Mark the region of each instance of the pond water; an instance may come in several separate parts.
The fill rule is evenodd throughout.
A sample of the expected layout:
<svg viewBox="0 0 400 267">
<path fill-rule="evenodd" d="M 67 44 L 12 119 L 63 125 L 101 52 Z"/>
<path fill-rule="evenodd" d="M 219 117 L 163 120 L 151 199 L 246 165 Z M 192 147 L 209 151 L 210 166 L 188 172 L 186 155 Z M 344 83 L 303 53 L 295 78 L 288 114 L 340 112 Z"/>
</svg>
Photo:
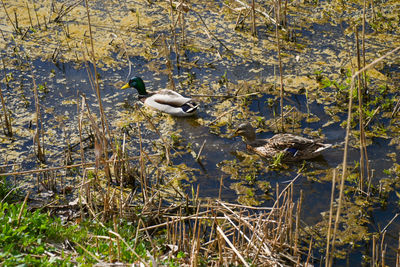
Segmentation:
<svg viewBox="0 0 400 267">
<path fill-rule="evenodd" d="M 168 22 L 168 13 L 158 5 L 137 4 L 148 17 L 140 22 L 142 27 L 130 28 L 124 33 L 129 39 L 131 70 L 120 50 L 121 42 L 106 56 L 125 64 L 114 64 L 98 69 L 103 107 L 112 130 L 120 139 L 124 131 L 128 133 L 127 148 L 130 155 L 139 155 L 137 125 L 141 129 L 145 151 L 152 153 L 160 152 L 160 137 L 138 113 L 136 90 L 119 90 L 131 75 L 141 76 L 149 89 L 170 88 L 167 74 L 173 73 L 177 91 L 188 96 L 193 96 L 200 104 L 198 115 L 192 118 L 173 118 L 147 109 L 143 109 L 164 137 L 173 144 L 173 134 L 178 141 L 171 151 L 173 166 L 183 164 L 190 170 L 188 180 L 182 182 L 188 190 L 199 185 L 201 198 L 218 198 L 221 176 L 223 183 L 221 198 L 226 201 L 255 205 L 272 206 L 276 183 L 282 188 L 299 173 L 301 174 L 294 184 L 295 200 L 303 190 L 302 220 L 304 225 L 314 226 L 322 221 L 321 213 L 329 211 L 332 170 L 342 164 L 347 114 L 347 91 L 340 86 L 346 83 L 346 72 L 354 68 L 354 36 L 347 16 L 360 16 L 360 9 L 341 12 L 343 19 L 334 18 L 337 10 L 330 6 L 329 1 L 320 1 L 320 5 L 293 3 L 288 16 L 296 42 L 284 42 L 283 59 L 285 90 L 284 106 L 287 113 L 286 131 L 322 139 L 334 146 L 316 159 L 272 168 L 271 162 L 247 153 L 242 137 L 230 137 L 238 123 L 246 121 L 258 126 L 258 138 L 268 138 L 279 131 L 279 89 L 277 60 L 273 27 L 263 21 L 258 23 L 258 40 L 249 35 L 247 26 L 234 31 L 235 17 L 218 0 L 212 3 L 200 1 L 192 8 L 208 7 L 208 11 L 203 14 L 210 31 L 217 33 L 222 41 L 216 42 L 203 27 L 187 27 L 188 40 L 178 59 L 182 64 L 178 67 L 170 35 L 166 39 L 169 52 L 160 42 L 161 36 L 169 34 L 169 28 L 161 23 Z M 389 117 L 398 96 L 399 78 L 399 63 L 391 61 L 370 72 L 370 100 L 367 110 L 371 112 L 382 106 L 372 119 L 368 129 L 368 153 L 370 168 L 373 172 L 374 200 L 383 192 L 384 204 L 377 201 L 367 208 L 368 222 L 365 226 L 373 233 L 382 230 L 399 210 L 396 193 L 398 173 L 387 174 L 400 159 L 398 139 L 399 116 Z M 72 63 L 70 51 L 66 48 L 63 60 L 50 60 L 36 59 L 32 61 L 35 79 L 38 86 L 45 134 L 47 164 L 51 167 L 64 165 L 63 151 L 69 144 L 73 145 L 79 142 L 77 102 L 81 100 L 80 94 L 85 94 L 92 112 L 98 113 L 96 97 L 88 78 L 88 71 L 84 64 Z M 31 74 L 27 69 L 19 68 L 23 57 L 11 53 L 8 47 L 3 50 L 9 54 L 5 72 L 12 77 L 8 88 L 2 80 L 2 88 L 13 117 L 14 140 L 3 138 L 0 147 L 2 164 L 17 164 L 15 170 L 35 170 L 39 165 L 33 153 L 34 109 Z M 389 31 L 387 42 L 380 43 L 381 37 L 367 24 L 367 53 L 370 61 L 393 46 L 392 39 L 399 29 Z M 346 246 L 347 259 L 338 261 L 338 265 L 360 263 L 365 255 L 371 255 L 371 242 L 357 240 L 356 247 Z M 352 174 L 357 176 L 359 157 L 357 116 L 352 123 L 353 133 L 347 161 Z M 385 241 L 388 245 L 386 264 L 394 263 L 400 222 L 398 218 L 389 226 Z M 31 175 L 16 177 L 18 184 L 25 183 L 27 188 L 40 191 Z M 357 199 L 353 181 L 346 181 L 348 199 Z M 187 24 L 202 25 L 197 15 L 188 13 Z M 93 148 L 85 151 L 87 159 L 94 159 Z M 123 6 L 121 11 L 132 20 L 128 6 Z M 81 159 L 77 149 L 72 156 L 75 164 Z M 204 142 L 199 162 L 194 159 Z M 165 62 L 169 57 L 173 64 L 171 71 Z M 232 51 L 227 52 L 220 42 L 226 43 Z M 98 20 L 98 34 L 105 34 Z M 219 95 L 232 96 L 236 93 L 246 97 L 220 97 Z M 101 45 L 106 46 L 110 41 L 101 39 Z M 72 21 L 70 27 L 81 25 Z M 391 190 L 381 190 L 386 184 Z M 5 167 L 3 171 L 11 171 L 11 167 Z M 334 13 L 329 17 L 325 10 Z M 221 9 L 220 13 L 209 11 Z M 320 257 L 316 248 L 315 257 Z M 388 9 L 383 5 L 382 12 Z M 267 5 L 262 1 L 263 8 Z"/>
<path fill-rule="evenodd" d="M 224 178 L 221 196 L 224 201 L 237 202 L 240 195 L 256 200 L 259 205 L 270 206 L 274 203 L 272 197 L 277 182 L 282 189 L 302 168 L 304 174 L 299 177 L 294 184 L 296 200 L 302 189 L 303 193 L 302 219 L 306 225 L 317 224 L 321 219 L 321 213 L 329 210 L 331 182 L 325 178 L 328 172 L 342 163 L 345 131 L 341 124 L 347 117 L 346 113 L 339 114 L 339 121 L 323 126 L 333 118 L 325 112 L 326 105 L 315 102 L 308 104 L 305 94 L 289 94 L 284 101 L 299 112 L 319 119 L 308 121 L 306 116 L 299 121 L 295 129 L 307 129 L 311 132 L 319 130 L 319 134 L 324 137 L 324 142 L 334 144 L 334 148 L 324 151 L 320 157 L 305 162 L 290 164 L 281 169 L 267 169 L 271 162 L 261 159 L 257 159 L 256 181 L 269 182 L 271 189 L 263 192 L 263 188 L 236 178 L 223 171 L 221 166 L 233 164 L 232 167 L 239 167 L 238 163 L 244 159 L 242 153 L 248 154 L 241 137 L 229 137 L 235 125 L 221 127 L 220 133 L 216 133 L 210 128 L 198 122 L 200 118 L 211 120 L 214 119 L 205 110 L 223 101 L 217 98 L 202 105 L 197 116 L 193 118 L 167 118 L 173 121 L 172 131 L 180 133 L 180 145 L 185 148 L 190 144 L 197 153 L 205 140 L 206 142 L 202 151 L 200 164 L 191 153 L 185 153 L 173 158 L 173 164 L 178 165 L 184 163 L 193 170 L 194 175 L 186 184 L 193 187 L 200 186 L 200 197 L 217 198 L 219 194 L 220 177 Z M 41 99 L 41 104 L 44 108 L 53 107 L 53 111 L 44 115 L 45 126 L 55 130 L 54 136 L 74 136 L 77 132 L 76 124 L 77 112 L 75 101 L 80 93 L 86 94 L 96 109 L 94 93 L 87 81 L 87 74 L 85 68 L 76 68 L 69 64 L 60 63 L 56 65 L 48 62 L 35 61 L 35 74 L 38 78 L 37 84 L 46 83 L 53 93 L 43 93 Z M 137 93 L 133 91 L 121 91 L 116 85 L 125 76 L 115 72 L 100 72 L 103 86 L 103 102 L 108 118 L 118 117 L 121 110 L 132 112 L 137 101 Z M 375 137 L 368 147 L 370 166 L 374 171 L 373 184 L 379 184 L 379 180 L 385 177 L 384 170 L 391 168 L 394 160 L 381 156 L 396 152 L 396 161 L 400 160 L 396 148 L 388 145 L 390 139 Z M 258 96 L 249 96 L 249 109 L 259 119 L 265 120 L 276 117 L 279 112 L 279 99 L 270 94 L 262 94 Z M 396 197 L 391 193 L 388 206 L 384 209 L 377 208 L 371 211 L 371 227 L 376 231 L 390 221 L 397 207 L 395 203 Z M 36 164 L 31 154 L 32 138 L 27 138 L 20 148 L 21 169 L 35 168 Z M 268 138 L 277 132 L 276 126 L 271 128 L 266 126 L 257 134 L 259 138 Z M 357 147 L 350 147 L 348 161 L 350 165 L 359 161 L 359 152 Z M 350 262 L 358 263 L 361 259 L 363 249 L 356 249 L 349 254 Z M 386 238 L 395 241 L 400 224 L 395 221 L 391 226 L 390 231 Z M 54 166 L 61 165 L 60 153 L 48 153 L 48 161 Z M 157 134 L 147 129 L 148 125 L 142 124 L 143 139 L 158 138 Z M 63 148 L 59 143 L 49 142 L 45 149 L 56 152 Z M 137 155 L 137 139 L 132 139 L 130 155 Z M 237 190 L 237 183 L 251 191 L 251 197 L 247 196 L 243 190 Z M 45 78 L 51 70 L 55 70 L 52 78 L 41 80 L 40 76 Z M 145 81 L 152 78 L 143 73 Z M 161 116 L 155 112 L 149 111 L 153 116 Z M 162 115 L 160 124 L 165 124 L 162 120 L 167 117 Z M 243 176 L 252 171 L 244 170 Z M 89 151 L 88 157 L 94 157 Z M 165 79 L 158 84 L 166 83 Z M 29 79 L 25 79 L 25 83 L 29 83 Z M 38 190 L 35 182 L 34 189 Z M 287 132 L 292 131 L 289 126 Z M 125 107 L 120 105 L 125 102 Z M 31 104 L 30 109 L 35 109 Z M 149 149 L 151 145 L 147 142 Z"/>
</svg>

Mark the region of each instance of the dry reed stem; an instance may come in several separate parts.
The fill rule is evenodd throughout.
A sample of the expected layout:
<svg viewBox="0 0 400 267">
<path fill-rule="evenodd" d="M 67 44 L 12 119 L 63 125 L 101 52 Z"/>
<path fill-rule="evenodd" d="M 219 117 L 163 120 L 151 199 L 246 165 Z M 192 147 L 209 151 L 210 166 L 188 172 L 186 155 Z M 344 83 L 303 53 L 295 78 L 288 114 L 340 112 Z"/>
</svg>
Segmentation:
<svg viewBox="0 0 400 267">
<path fill-rule="evenodd" d="M 257 238 L 260 241 L 262 241 L 262 239 L 257 233 L 255 230 L 255 227 L 248 222 L 250 221 L 245 220 L 240 216 L 239 216 L 231 209 L 222 203 L 220 202 L 216 202 L 219 203 L 229 211 L 232 213 L 233 217 L 236 217 L 236 219 L 244 223 L 244 225 L 248 227 L 251 232 L 253 232 L 253 238 Z M 268 256 L 272 255 L 271 251 L 266 245 L 264 248 Z M 250 244 L 253 241 L 249 241 Z"/>
<path fill-rule="evenodd" d="M 171 25 L 171 32 L 172 34 L 175 51 L 175 59 L 178 69 L 179 67 L 179 51 L 177 43 L 176 30 L 176 23 L 174 23 L 175 19 L 174 20 L 173 4 L 172 0 L 170 0 L 170 7 Z M 173 80 L 173 75 L 169 78 L 172 80 Z M 175 89 L 175 86 L 172 87 Z"/>
<path fill-rule="evenodd" d="M 39 19 L 36 8 L 36 6 L 34 3 L 34 10 L 37 22 L 38 28 L 40 31 L 41 29 L 41 27 Z"/>
<path fill-rule="evenodd" d="M 136 252 L 126 241 L 126 240 L 121 237 L 120 234 L 115 231 L 113 231 L 109 230 L 109 233 L 114 235 L 125 244 L 125 245 L 132 253 L 133 254 L 138 258 L 138 260 L 147 266 L 147 265 L 144 261 Z M 104 224 L 103 227 L 105 228 Z"/>
<path fill-rule="evenodd" d="M 280 39 L 278 27 L 278 24 L 276 24 L 275 31 L 276 38 L 276 42 L 278 54 L 279 65 L 280 83 L 280 103 L 281 123 L 281 131 L 283 132 L 285 131 L 284 126 L 284 122 L 283 101 L 284 94 L 283 79 L 283 74 L 282 61 L 281 54 Z M 282 0 L 275 0 L 275 13 L 276 21 L 278 22 L 280 21 L 281 1 Z"/>
<path fill-rule="evenodd" d="M 276 229 L 275 230 L 275 234 L 273 243 L 273 247 L 277 246 L 275 245 L 277 244 L 281 244 L 281 239 L 280 241 L 282 230 L 282 229 L 284 222 L 283 220 L 284 212 L 280 212 L 278 215 L 278 225 Z M 282 204 L 281 209 L 285 210 L 285 205 L 286 207 L 287 203 L 284 199 Z M 284 198 L 286 198 L 287 194 L 285 191 Z"/>
<path fill-rule="evenodd" d="M 192 94 L 191 97 L 202 97 L 213 98 L 211 97 L 218 98 L 227 98 L 225 99 L 234 98 L 239 98 L 251 96 L 255 95 L 259 95 L 262 93 L 258 92 L 255 92 L 251 93 L 238 95 L 232 94 L 210 95 L 200 94 Z"/>
<path fill-rule="evenodd" d="M 291 180 L 291 181 L 283 190 L 278 196 L 277 194 L 277 198 L 272 208 L 270 209 L 279 209 L 279 199 L 282 197 L 283 193 L 287 191 L 287 190 L 291 185 L 292 184 L 301 176 L 301 174 L 297 174 L 295 178 Z M 266 219 L 269 219 L 269 215 L 268 218 Z"/>
<path fill-rule="evenodd" d="M 364 175 L 365 169 L 365 165 L 366 151 L 365 136 L 364 127 L 363 108 L 362 110 L 363 104 L 363 100 L 362 102 L 363 95 L 363 91 L 361 87 L 361 78 L 359 74 L 358 77 L 358 105 L 360 136 L 359 148 L 360 152 L 360 170 L 359 189 L 362 193 L 363 189 L 364 181 L 365 173 Z M 359 71 L 361 68 L 360 50 L 359 45 L 358 30 L 356 25 L 355 30 L 356 41 L 357 59 L 357 65 Z"/>
<path fill-rule="evenodd" d="M 362 66 L 365 67 L 366 63 L 366 58 L 365 39 L 365 33 L 366 15 L 366 0 L 364 0 L 363 3 L 362 22 L 362 50 L 363 62 Z M 366 93 L 367 88 L 368 84 L 367 83 L 367 79 L 366 72 L 363 72 L 363 78 L 364 84 L 363 85 L 364 93 Z"/>
<path fill-rule="evenodd" d="M 283 17 L 283 25 L 286 29 L 288 27 L 287 18 L 288 2 L 288 0 L 285 0 L 285 5 L 283 15 L 284 19 Z"/>
<path fill-rule="evenodd" d="M 226 115 L 229 114 L 236 109 L 238 108 L 234 107 L 228 110 L 229 111 L 224 112 L 221 114 L 216 118 L 212 121 L 207 124 L 207 127 L 213 124 Z"/>
<path fill-rule="evenodd" d="M 24 210 L 28 199 L 30 194 L 30 191 L 28 191 L 24 199 L 23 204 L 22 204 L 18 215 L 17 222 L 17 227 L 19 227 L 22 216 L 23 210 Z"/>
<path fill-rule="evenodd" d="M 255 7 L 255 0 L 252 0 L 251 13 L 252 11 L 252 35 L 256 37 L 257 36 L 256 27 L 256 22 Z"/>
<path fill-rule="evenodd" d="M 83 117 L 85 105 L 86 100 L 84 96 L 81 96 L 81 100 L 82 100 L 80 109 L 79 107 L 79 103 L 80 103 L 79 99 L 79 95 L 77 101 L 78 117 L 78 121 L 79 139 L 80 149 L 81 163 L 84 164 L 85 162 L 84 150 L 83 141 L 82 127 L 83 121 Z M 83 165 L 82 168 L 83 170 Z"/>
<path fill-rule="evenodd" d="M 76 242 L 72 241 L 74 244 L 78 246 L 89 255 L 94 259 L 96 260 L 98 264 L 100 264 L 104 266 L 107 264 L 95 256 L 92 252 L 89 251 L 80 244 Z"/>
<path fill-rule="evenodd" d="M 4 114 L 5 129 L 4 130 L 5 135 L 11 137 L 13 134 L 11 123 L 11 119 L 9 119 L 9 113 L 6 107 L 6 103 L 2 92 L 2 88 L 0 86 L 0 95 L 2 106 L 2 110 Z M 7 79 L 6 76 L 5 79 Z"/>
<path fill-rule="evenodd" d="M 396 213 L 394 216 L 388 223 L 380 232 L 381 236 L 384 232 L 386 232 L 387 229 L 399 215 L 399 213 Z"/>
<path fill-rule="evenodd" d="M 201 226 L 200 221 L 198 217 L 198 215 L 200 207 L 200 202 L 197 206 L 196 215 L 195 219 L 194 228 L 192 232 L 193 234 L 193 236 L 191 244 L 192 249 L 191 252 L 191 266 L 197 266 L 198 264 L 198 257 L 200 246 L 200 232 Z M 198 195 L 199 190 L 197 190 L 197 193 Z M 198 189 L 199 189 L 199 185 L 198 184 Z M 196 199 L 199 196 L 197 195 Z"/>
<path fill-rule="evenodd" d="M 374 4 L 374 0 L 370 0 L 372 13 L 373 15 L 373 21 L 377 20 L 376 19 L 376 16 Z"/>
<path fill-rule="evenodd" d="M 327 266 L 332 266 L 333 257 L 335 248 L 336 233 L 338 228 L 341 210 L 344 187 L 344 182 L 346 178 L 347 160 L 348 147 L 350 131 L 351 117 L 352 112 L 353 88 L 353 81 L 350 90 L 349 97 L 348 112 L 348 116 L 346 128 L 345 144 L 343 160 L 342 169 L 343 167 L 340 186 L 338 205 L 338 206 L 335 219 L 334 228 L 332 238 L 332 246 L 331 253 L 329 259 L 329 265 Z"/>
<path fill-rule="evenodd" d="M 118 237 L 118 235 L 116 239 L 118 256 L 118 261 L 120 261 L 121 257 L 121 249 L 120 242 Z M 114 214 L 113 218 L 113 222 L 114 230 L 116 232 L 118 232 L 118 229 L 116 220 L 116 216 Z"/>
<path fill-rule="evenodd" d="M 202 144 L 199 150 L 199 152 L 198 152 L 195 160 L 198 161 L 200 160 L 200 157 L 205 145 L 206 141 L 206 139 L 205 139 Z"/>
<path fill-rule="evenodd" d="M 286 240 L 289 242 L 289 246 L 293 248 L 293 244 L 290 242 L 293 241 L 293 228 L 292 230 L 293 224 L 293 219 L 292 221 L 294 205 L 293 198 L 294 189 L 292 183 L 291 187 L 290 192 L 290 198 L 288 201 L 288 205 L 289 205 L 285 215 L 286 217 L 285 219 L 288 225 L 287 234 L 289 234 L 290 235 L 286 236 Z"/>
<path fill-rule="evenodd" d="M 239 11 L 239 13 L 237 17 L 234 29 L 236 30 L 240 21 L 241 15 L 242 15 L 242 11 Z M 224 5 L 226 5 L 225 3 Z"/>
<path fill-rule="evenodd" d="M 37 155 L 38 159 L 42 162 L 45 162 L 45 155 L 44 138 L 44 134 L 43 125 L 40 108 L 39 98 L 37 88 L 37 86 L 32 66 L 30 61 L 28 60 L 28 56 L 26 55 L 28 61 L 32 79 L 34 95 L 35 105 L 35 109 L 36 115 L 35 120 L 36 126 L 36 130 L 34 138 L 34 144 L 36 141 L 37 145 Z M 42 141 L 39 140 L 42 139 Z"/>
<path fill-rule="evenodd" d="M 304 266 L 309 266 L 309 261 L 311 257 L 312 246 L 313 242 L 312 238 L 311 238 L 309 246 L 308 255 L 307 253 L 307 258 L 306 262 Z"/>
<path fill-rule="evenodd" d="M 30 10 L 28 3 L 29 2 L 26 2 L 27 12 L 28 10 L 28 15 L 30 23 L 32 30 L 34 28 L 31 15 Z"/>
<path fill-rule="evenodd" d="M 221 197 L 223 184 L 223 176 L 222 174 L 220 178 L 220 182 L 219 185 L 220 183 L 218 195 L 218 200 L 221 201 Z"/>
<path fill-rule="evenodd" d="M 124 181 L 123 179 L 124 175 L 123 172 L 123 168 L 121 168 L 120 179 L 120 185 L 121 189 L 120 192 L 120 215 L 122 218 L 123 210 L 123 199 L 124 199 L 123 195 L 123 191 L 122 189 L 124 185 Z M 122 153 L 122 157 L 125 157 L 125 149 L 126 139 L 126 135 L 124 132 L 123 137 Z M 115 167 L 115 162 L 114 165 Z"/>
<path fill-rule="evenodd" d="M 326 267 L 328 266 L 328 262 L 330 246 L 332 221 L 333 210 L 334 200 L 335 185 L 336 179 L 336 169 L 334 169 L 333 172 L 332 179 L 331 194 L 331 198 L 329 214 L 328 226 L 327 237 L 326 253 L 325 258 L 325 265 Z"/>
<path fill-rule="evenodd" d="M 9 191 L 7 193 L 0 202 L 1 203 L 2 203 L 6 200 L 9 195 L 10 195 L 15 191 L 21 188 L 25 187 L 25 185 L 21 185 L 17 187 L 14 187 Z"/>
<path fill-rule="evenodd" d="M 385 255 L 386 245 L 384 249 L 384 241 L 386 233 L 386 231 L 383 231 L 380 247 L 381 253 L 381 266 L 384 267 L 385 267 Z"/>
<path fill-rule="evenodd" d="M 396 267 L 399 267 L 400 265 L 400 235 L 399 233 L 398 246 L 396 254 Z"/>
<path fill-rule="evenodd" d="M 184 13 L 188 11 L 190 11 L 189 10 L 188 6 L 187 6 L 184 1 L 186 0 L 181 0 L 177 8 L 179 11 L 179 15 L 181 27 L 181 46 L 185 46 L 186 42 L 185 27 L 186 26 L 185 22 L 185 18 Z"/>
<path fill-rule="evenodd" d="M 217 230 L 222 237 L 223 237 L 226 242 L 231 248 L 235 253 L 244 265 L 249 267 L 250 265 L 248 264 L 240 253 L 233 245 L 224 233 L 220 227 L 221 226 L 217 226 Z"/>
<path fill-rule="evenodd" d="M 245 239 L 248 244 L 248 245 L 245 252 L 249 250 L 247 249 L 251 247 L 259 251 L 259 249 L 261 247 L 257 247 L 247 235 L 242 231 L 240 226 L 244 226 L 242 225 L 245 219 L 240 216 L 239 221 L 239 226 L 236 225 L 229 216 L 225 213 L 224 214 L 224 219 L 228 220 L 228 221 L 236 230 L 239 236 L 242 237 L 242 242 L 244 245 L 244 241 Z M 267 254 L 271 255 L 271 252 L 268 247 L 262 247 L 266 250 Z M 218 219 L 218 217 L 215 217 L 215 219 Z"/>
<path fill-rule="evenodd" d="M 218 203 L 223 204 L 225 206 L 231 206 L 231 207 L 247 209 L 254 210 L 274 210 L 274 208 L 268 207 L 256 207 L 244 205 L 232 203 L 226 202 L 219 200 Z"/>
<path fill-rule="evenodd" d="M 294 241 L 294 247 L 293 252 L 294 250 L 294 256 L 299 256 L 300 258 L 300 254 L 298 250 L 299 234 L 300 220 L 300 216 L 302 204 L 303 198 L 303 192 L 301 189 L 300 194 L 300 198 L 297 204 L 296 215 L 296 221 Z"/>
<path fill-rule="evenodd" d="M 107 129 L 109 140 L 112 140 L 111 133 L 107 123 L 106 118 L 103 107 L 101 97 L 99 81 L 98 77 L 99 77 L 97 70 L 93 36 L 89 10 L 88 1 L 89 0 L 85 0 L 86 11 L 88 23 L 89 32 L 91 49 L 91 56 L 94 70 L 95 90 L 99 107 L 101 121 L 102 129 L 101 139 L 103 147 L 101 152 L 106 159 L 107 157 L 107 152 L 108 144 L 107 139 L 105 134 Z M 106 175 L 109 181 L 111 181 L 110 167 L 107 162 L 103 162 Z M 115 153 L 113 145 L 111 147 L 114 153 Z"/>
<path fill-rule="evenodd" d="M 372 261 L 371 266 L 375 267 L 376 265 L 375 266 L 377 252 L 376 251 L 376 235 L 373 235 L 372 253 Z"/>
<path fill-rule="evenodd" d="M 6 136 L 11 137 L 12 137 L 13 133 L 11 123 L 11 114 L 9 114 L 9 113 L 6 106 L 6 102 L 3 95 L 1 86 L 0 88 L 0 95 L 2 106 L 2 110 L 4 114 L 5 126 L 4 132 Z M 9 87 L 8 84 L 8 82 L 6 74 L 4 58 L 2 57 L 3 68 L 4 74 L 4 79 L 6 82 L 7 88 Z"/>
<path fill-rule="evenodd" d="M 269 257 L 271 254 L 271 252 L 269 248 L 264 244 L 266 244 L 266 240 L 268 237 L 263 228 L 264 228 L 264 225 L 268 224 L 268 223 L 261 225 L 261 220 L 262 216 L 260 216 L 258 221 L 257 223 L 258 227 L 257 227 L 259 231 L 254 231 L 255 233 L 260 232 L 259 235 L 262 236 L 262 239 L 258 246 L 256 248 L 256 252 L 254 257 L 253 258 L 252 265 L 255 265 L 257 262 L 257 260 L 261 251 L 261 248 L 262 246 L 265 251 L 266 249 L 266 253 Z M 246 249 L 247 252 L 249 248 L 249 245 Z M 255 235 L 253 234 L 252 240 Z M 274 242 L 272 245 L 273 248 L 274 244 Z M 261 232 L 260 230 L 261 228 Z M 251 241 L 250 243 L 252 243 Z"/>
</svg>

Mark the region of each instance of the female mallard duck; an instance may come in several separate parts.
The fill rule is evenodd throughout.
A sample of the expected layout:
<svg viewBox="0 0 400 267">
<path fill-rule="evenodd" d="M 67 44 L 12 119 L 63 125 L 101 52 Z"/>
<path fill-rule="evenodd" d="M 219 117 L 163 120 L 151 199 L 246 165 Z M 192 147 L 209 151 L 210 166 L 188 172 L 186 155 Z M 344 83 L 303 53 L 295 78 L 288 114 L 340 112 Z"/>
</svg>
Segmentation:
<svg viewBox="0 0 400 267">
<path fill-rule="evenodd" d="M 257 139 L 256 136 L 255 129 L 248 123 L 242 123 L 236 130 L 234 136 L 240 135 L 244 137 L 245 139 L 247 149 L 263 157 L 270 158 L 282 153 L 282 161 L 289 162 L 310 159 L 316 157 L 324 150 L 332 146 L 331 144 L 325 144 L 318 141 L 295 135 L 286 133 L 282 134 L 277 134 L 268 139 Z"/>
<path fill-rule="evenodd" d="M 134 77 L 129 80 L 129 82 L 120 89 L 125 89 L 131 87 L 136 88 L 139 94 L 139 99 L 146 105 L 150 107 L 169 114 L 175 116 L 190 116 L 195 114 L 199 106 L 189 98 L 185 97 L 174 91 L 167 89 L 160 90 L 156 92 L 147 92 L 143 80 L 139 77 Z"/>
</svg>

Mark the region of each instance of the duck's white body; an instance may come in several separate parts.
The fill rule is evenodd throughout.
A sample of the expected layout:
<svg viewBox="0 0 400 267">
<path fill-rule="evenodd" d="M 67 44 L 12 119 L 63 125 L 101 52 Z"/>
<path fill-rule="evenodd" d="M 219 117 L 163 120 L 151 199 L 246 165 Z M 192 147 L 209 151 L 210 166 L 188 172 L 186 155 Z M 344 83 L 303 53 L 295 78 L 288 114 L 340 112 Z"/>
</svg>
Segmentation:
<svg viewBox="0 0 400 267">
<path fill-rule="evenodd" d="M 139 77 L 134 77 L 120 89 L 125 89 L 131 87 L 136 88 L 139 94 L 139 98 L 145 105 L 165 113 L 175 116 L 183 117 L 195 115 L 199 105 L 192 101 L 192 99 L 185 97 L 174 91 L 168 89 L 164 89 L 156 92 L 152 92 L 148 93 L 145 88 L 143 80 Z"/>
<path fill-rule="evenodd" d="M 182 117 L 191 116 L 197 113 L 198 105 L 193 102 L 191 98 L 184 97 L 178 93 L 174 91 L 168 89 L 164 89 L 154 93 L 150 93 L 146 96 L 140 96 L 141 100 L 145 105 L 160 111 L 170 114 L 170 115 Z"/>
</svg>

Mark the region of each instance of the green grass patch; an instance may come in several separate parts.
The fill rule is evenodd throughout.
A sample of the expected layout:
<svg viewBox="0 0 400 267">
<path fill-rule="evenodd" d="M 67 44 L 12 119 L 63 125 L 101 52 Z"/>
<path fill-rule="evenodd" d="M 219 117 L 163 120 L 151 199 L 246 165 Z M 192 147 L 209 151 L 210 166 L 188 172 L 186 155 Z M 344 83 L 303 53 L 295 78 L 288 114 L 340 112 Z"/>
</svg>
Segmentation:
<svg viewBox="0 0 400 267">
<path fill-rule="evenodd" d="M 0 203 L 0 261 L 3 266 L 16 265 L 38 265 L 43 266 L 52 265 L 67 266 L 79 264 L 89 265 L 103 261 L 106 262 L 112 262 L 117 261 L 127 263 L 133 263 L 138 262 L 137 254 L 143 259 L 147 261 L 148 256 L 148 252 L 151 247 L 149 242 L 143 241 L 144 237 L 139 235 L 138 240 L 142 240 L 135 244 L 136 228 L 132 223 L 126 222 L 120 222 L 118 228 L 119 235 L 125 240 L 126 244 L 109 232 L 115 230 L 112 222 L 105 224 L 97 223 L 96 221 L 86 220 L 80 223 L 63 223 L 60 218 L 51 216 L 45 212 L 38 210 L 32 212 L 24 207 L 21 212 L 22 203 Z M 154 240 L 158 248 L 160 248 L 160 243 L 157 239 L 162 240 L 162 235 Z M 136 253 L 131 252 L 133 248 Z"/>
</svg>

